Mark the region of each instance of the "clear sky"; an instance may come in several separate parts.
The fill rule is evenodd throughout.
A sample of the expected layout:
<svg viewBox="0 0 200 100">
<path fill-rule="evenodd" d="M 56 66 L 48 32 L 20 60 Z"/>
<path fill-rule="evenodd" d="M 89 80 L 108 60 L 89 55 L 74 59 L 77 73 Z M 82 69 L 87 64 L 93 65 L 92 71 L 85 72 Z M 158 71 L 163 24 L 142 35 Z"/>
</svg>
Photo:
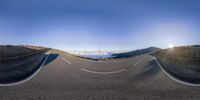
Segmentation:
<svg viewBox="0 0 200 100">
<path fill-rule="evenodd" d="M 0 0 L 0 44 L 28 44 L 45 46 L 68 50 L 96 50 L 100 47 L 107 50 L 129 50 L 143 48 L 153 46 L 164 48 L 168 47 L 169 44 L 178 45 L 200 44 L 200 0 Z"/>
</svg>

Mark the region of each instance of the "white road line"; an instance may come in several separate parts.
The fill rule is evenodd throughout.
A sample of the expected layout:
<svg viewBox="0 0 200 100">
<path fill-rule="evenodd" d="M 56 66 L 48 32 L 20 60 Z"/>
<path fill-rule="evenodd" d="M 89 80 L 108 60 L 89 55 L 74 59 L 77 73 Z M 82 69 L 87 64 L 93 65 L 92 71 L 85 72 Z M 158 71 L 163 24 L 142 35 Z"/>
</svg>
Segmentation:
<svg viewBox="0 0 200 100">
<path fill-rule="evenodd" d="M 112 74 L 121 72 L 125 71 L 125 69 L 117 70 L 119 71 L 106 72 L 97 72 L 89 70 L 82 68 L 81 69 L 81 70 L 87 72 L 95 74 L 105 74 L 103 75 L 108 74 Z"/>
<path fill-rule="evenodd" d="M 140 60 L 133 65 L 137 65 L 143 61 L 141 60 Z"/>
<path fill-rule="evenodd" d="M 62 58 L 63 60 L 69 64 L 70 64 L 72 63 L 63 57 Z"/>
<path fill-rule="evenodd" d="M 0 84 L 0 86 L 12 86 L 22 84 L 28 81 L 38 74 L 41 69 L 42 69 L 50 54 L 50 50 L 47 56 L 40 67 L 39 68 L 35 73 L 32 73 L 34 74 L 29 77 L 21 81 L 13 83 L 4 84 Z M 45 54 L 46 54 L 46 53 L 45 52 Z"/>
<path fill-rule="evenodd" d="M 190 86 L 196 86 L 197 87 L 198 86 L 199 88 L 200 84 L 195 84 L 187 82 L 182 81 L 176 78 L 171 75 L 166 71 L 165 70 L 158 61 L 156 57 L 155 58 L 155 59 L 159 66 L 166 76 L 173 80 L 174 81 L 178 83 Z"/>
</svg>

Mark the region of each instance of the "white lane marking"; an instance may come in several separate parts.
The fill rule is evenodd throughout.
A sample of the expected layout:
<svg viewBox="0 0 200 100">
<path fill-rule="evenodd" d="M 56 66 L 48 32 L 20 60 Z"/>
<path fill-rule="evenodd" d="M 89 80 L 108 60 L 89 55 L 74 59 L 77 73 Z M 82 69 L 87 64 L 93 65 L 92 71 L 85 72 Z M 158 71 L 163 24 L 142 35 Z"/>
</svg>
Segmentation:
<svg viewBox="0 0 200 100">
<path fill-rule="evenodd" d="M 22 84 L 30 80 L 39 73 L 39 72 L 43 67 L 48 58 L 50 54 L 50 51 L 49 51 L 47 56 L 40 67 L 39 68 L 35 73 L 32 73 L 34 74 L 29 77 L 21 81 L 13 83 L 4 84 L 0 84 L 0 86 L 12 86 Z M 45 54 L 46 54 L 46 53 L 45 52 Z"/>
<path fill-rule="evenodd" d="M 140 60 L 133 65 L 137 65 L 143 61 L 141 60 Z"/>
<path fill-rule="evenodd" d="M 72 63 L 63 57 L 62 58 L 63 60 L 69 64 L 70 64 Z"/>
<path fill-rule="evenodd" d="M 166 76 L 173 80 L 174 81 L 181 84 L 191 86 L 196 86 L 197 87 L 198 86 L 199 88 L 200 84 L 195 84 L 187 82 L 182 81 L 176 78 L 171 75 L 166 71 L 165 70 L 158 61 L 156 57 L 155 58 L 155 59 L 159 66 Z"/>
<path fill-rule="evenodd" d="M 117 70 L 119 71 L 106 72 L 97 72 L 89 70 L 82 68 L 81 69 L 81 70 L 87 72 L 95 74 L 112 74 L 121 72 L 125 71 L 125 69 Z"/>
</svg>

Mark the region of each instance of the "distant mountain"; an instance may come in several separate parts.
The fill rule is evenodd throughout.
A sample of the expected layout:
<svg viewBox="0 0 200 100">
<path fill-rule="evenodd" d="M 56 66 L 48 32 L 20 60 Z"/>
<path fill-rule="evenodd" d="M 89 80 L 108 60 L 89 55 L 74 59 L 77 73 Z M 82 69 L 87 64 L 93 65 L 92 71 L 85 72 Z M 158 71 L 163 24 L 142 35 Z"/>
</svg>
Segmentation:
<svg viewBox="0 0 200 100">
<path fill-rule="evenodd" d="M 150 53 L 154 52 L 158 50 L 160 50 L 160 48 L 154 47 L 148 47 L 150 48 L 141 49 L 133 51 L 121 53 L 118 53 L 112 54 L 113 59 L 114 58 L 122 58 L 133 57 L 138 55 Z"/>
<path fill-rule="evenodd" d="M 200 47 L 200 45 L 191 45 L 191 47 Z"/>
</svg>

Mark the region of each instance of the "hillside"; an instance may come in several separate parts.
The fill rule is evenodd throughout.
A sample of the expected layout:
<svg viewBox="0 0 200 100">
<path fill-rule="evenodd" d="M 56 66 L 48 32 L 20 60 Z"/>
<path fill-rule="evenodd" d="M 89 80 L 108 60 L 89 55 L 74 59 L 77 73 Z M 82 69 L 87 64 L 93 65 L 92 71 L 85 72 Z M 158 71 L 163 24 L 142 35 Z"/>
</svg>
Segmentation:
<svg viewBox="0 0 200 100">
<path fill-rule="evenodd" d="M 141 49 L 133 51 L 121 53 L 118 53 L 112 54 L 113 59 L 114 58 L 124 58 L 133 57 L 138 55 L 150 53 L 160 50 L 159 48 L 155 47 L 148 47 L 150 48 Z"/>
<path fill-rule="evenodd" d="M 154 55 L 158 60 L 163 68 L 169 73 L 173 76 L 181 80 L 186 81 L 192 83 L 200 83 L 200 46 L 198 45 L 194 45 L 192 46 L 184 46 L 176 47 L 168 49 L 164 49 L 159 51 L 155 53 L 154 54 Z"/>
<path fill-rule="evenodd" d="M 25 55 L 33 53 L 35 53 L 48 50 L 48 48 L 37 46 L 33 46 L 25 45 L 21 46 L 23 45 L 0 45 L 0 59 L 5 59 L 18 56 Z"/>
</svg>

